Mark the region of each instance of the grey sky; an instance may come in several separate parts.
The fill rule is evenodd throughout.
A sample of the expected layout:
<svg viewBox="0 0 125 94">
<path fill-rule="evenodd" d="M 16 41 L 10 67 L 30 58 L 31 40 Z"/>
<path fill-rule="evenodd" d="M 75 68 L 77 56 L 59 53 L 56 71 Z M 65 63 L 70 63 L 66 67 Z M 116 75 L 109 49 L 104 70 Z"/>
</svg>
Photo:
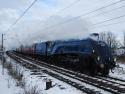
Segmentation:
<svg viewBox="0 0 125 94">
<path fill-rule="evenodd" d="M 7 30 L 21 14 L 33 1 L 34 0 L 0 0 L 0 32 L 5 34 L 6 40 L 5 42 L 7 47 L 13 47 L 22 44 L 30 44 L 36 42 L 50 40 L 60 39 L 77 38 L 81 38 L 86 37 L 89 33 L 94 32 L 98 32 L 111 31 L 115 33 L 118 37 L 119 40 L 120 38 L 121 40 L 123 31 L 125 31 L 125 23 L 116 24 L 112 25 L 106 25 L 109 24 L 116 23 L 120 21 L 125 21 L 125 17 L 123 17 L 119 19 L 111 21 L 92 27 L 92 23 L 93 24 L 106 20 L 123 15 L 125 15 L 125 9 L 124 4 L 125 6 L 125 1 L 122 1 L 122 2 L 115 5 L 96 12 L 80 18 L 71 22 L 65 24 L 52 27 L 48 29 L 44 28 L 49 27 L 61 22 L 65 21 L 69 19 L 96 9 L 114 2 L 118 1 L 120 0 L 81 0 L 70 7 L 62 11 L 59 11 L 77 0 L 37 0 L 37 1 L 34 5 L 24 16 L 21 20 L 8 31 Z M 122 6 L 124 6 L 122 8 L 118 8 Z"/>
</svg>

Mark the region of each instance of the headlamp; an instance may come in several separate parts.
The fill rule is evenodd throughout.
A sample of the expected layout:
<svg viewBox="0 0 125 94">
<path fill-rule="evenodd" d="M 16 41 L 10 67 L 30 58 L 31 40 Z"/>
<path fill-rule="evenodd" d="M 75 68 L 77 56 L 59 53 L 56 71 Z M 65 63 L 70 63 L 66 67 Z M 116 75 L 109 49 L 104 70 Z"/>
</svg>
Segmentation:
<svg viewBox="0 0 125 94">
<path fill-rule="evenodd" d="M 98 56 L 97 58 L 98 62 L 100 60 L 100 56 Z"/>
<path fill-rule="evenodd" d="M 114 58 L 114 62 L 116 62 L 116 60 L 118 59 Z"/>
</svg>

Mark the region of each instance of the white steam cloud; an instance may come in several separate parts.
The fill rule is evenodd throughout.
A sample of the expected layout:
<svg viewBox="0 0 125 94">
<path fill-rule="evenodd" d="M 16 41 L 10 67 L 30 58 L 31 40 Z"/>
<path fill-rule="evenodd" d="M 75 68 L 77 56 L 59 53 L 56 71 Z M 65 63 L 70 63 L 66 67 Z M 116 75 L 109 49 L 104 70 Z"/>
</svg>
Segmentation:
<svg viewBox="0 0 125 94">
<path fill-rule="evenodd" d="M 80 18 L 66 23 L 64 24 L 59 24 L 57 23 L 63 22 L 71 18 L 72 17 L 66 17 L 55 16 L 51 17 L 47 20 L 43 22 L 44 21 L 37 20 L 33 20 L 28 23 L 24 22 L 20 23 L 21 27 L 17 27 L 13 29 L 13 32 L 9 32 L 11 35 L 10 40 L 8 40 L 9 46 L 9 48 L 11 44 L 11 47 L 16 47 L 22 45 L 30 45 L 34 43 L 35 42 L 55 40 L 59 40 L 64 39 L 62 40 L 71 39 L 80 39 L 85 37 L 90 33 L 88 29 L 89 28 L 89 24 L 86 20 L 80 19 Z"/>
</svg>

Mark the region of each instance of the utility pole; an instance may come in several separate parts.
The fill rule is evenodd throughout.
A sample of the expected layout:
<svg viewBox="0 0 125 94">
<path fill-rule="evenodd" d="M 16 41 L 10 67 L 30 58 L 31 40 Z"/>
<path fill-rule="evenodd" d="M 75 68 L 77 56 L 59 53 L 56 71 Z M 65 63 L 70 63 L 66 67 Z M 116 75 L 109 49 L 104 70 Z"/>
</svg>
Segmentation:
<svg viewBox="0 0 125 94">
<path fill-rule="evenodd" d="M 1 59 L 3 67 L 2 69 L 2 73 L 4 76 L 4 45 L 3 47 L 4 43 L 4 34 L 2 34 L 2 38 L 1 51 L 1 56 L 2 54 Z"/>
<path fill-rule="evenodd" d="M 2 34 L 2 43 L 1 48 L 3 52 L 3 47 L 4 49 L 3 44 L 3 38 L 4 34 Z"/>
</svg>

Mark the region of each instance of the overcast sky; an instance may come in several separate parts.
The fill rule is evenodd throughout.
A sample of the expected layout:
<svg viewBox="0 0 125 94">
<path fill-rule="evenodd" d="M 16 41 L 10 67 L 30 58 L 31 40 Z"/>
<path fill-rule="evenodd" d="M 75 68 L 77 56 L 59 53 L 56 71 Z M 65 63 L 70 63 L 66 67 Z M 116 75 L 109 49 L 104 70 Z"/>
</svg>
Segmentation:
<svg viewBox="0 0 125 94">
<path fill-rule="evenodd" d="M 12 27 L 8 30 L 8 29 L 19 17 L 24 11 L 33 1 L 34 0 L 0 0 L 0 34 L 4 33 L 5 35 L 5 42 L 6 46 L 11 48 L 14 47 L 24 44 L 24 45 L 31 44 L 35 42 L 37 42 L 49 40 L 64 39 L 79 38 L 83 38 L 89 35 L 90 33 L 95 32 L 102 32 L 106 31 L 106 32 L 110 31 L 114 33 L 117 35 L 119 40 L 121 40 L 122 39 L 123 31 L 125 31 L 125 22 L 117 24 L 114 24 L 113 23 L 122 22 L 120 21 L 125 21 L 125 17 L 122 17 L 116 20 L 114 20 L 93 26 L 93 24 L 110 19 L 124 15 L 125 15 L 125 1 L 122 1 L 122 2 L 115 5 L 95 12 L 91 14 L 85 16 L 79 17 L 79 19 L 74 20 L 64 24 L 55 25 L 61 22 L 67 21 L 67 20 L 72 18 L 89 12 L 104 6 L 111 4 L 111 3 L 119 1 L 120 0 L 37 0 L 37 1 L 29 11 L 19 20 L 17 24 Z M 72 5 L 70 7 L 66 7 L 70 5 Z M 114 25 L 108 25 L 112 24 Z"/>
</svg>

